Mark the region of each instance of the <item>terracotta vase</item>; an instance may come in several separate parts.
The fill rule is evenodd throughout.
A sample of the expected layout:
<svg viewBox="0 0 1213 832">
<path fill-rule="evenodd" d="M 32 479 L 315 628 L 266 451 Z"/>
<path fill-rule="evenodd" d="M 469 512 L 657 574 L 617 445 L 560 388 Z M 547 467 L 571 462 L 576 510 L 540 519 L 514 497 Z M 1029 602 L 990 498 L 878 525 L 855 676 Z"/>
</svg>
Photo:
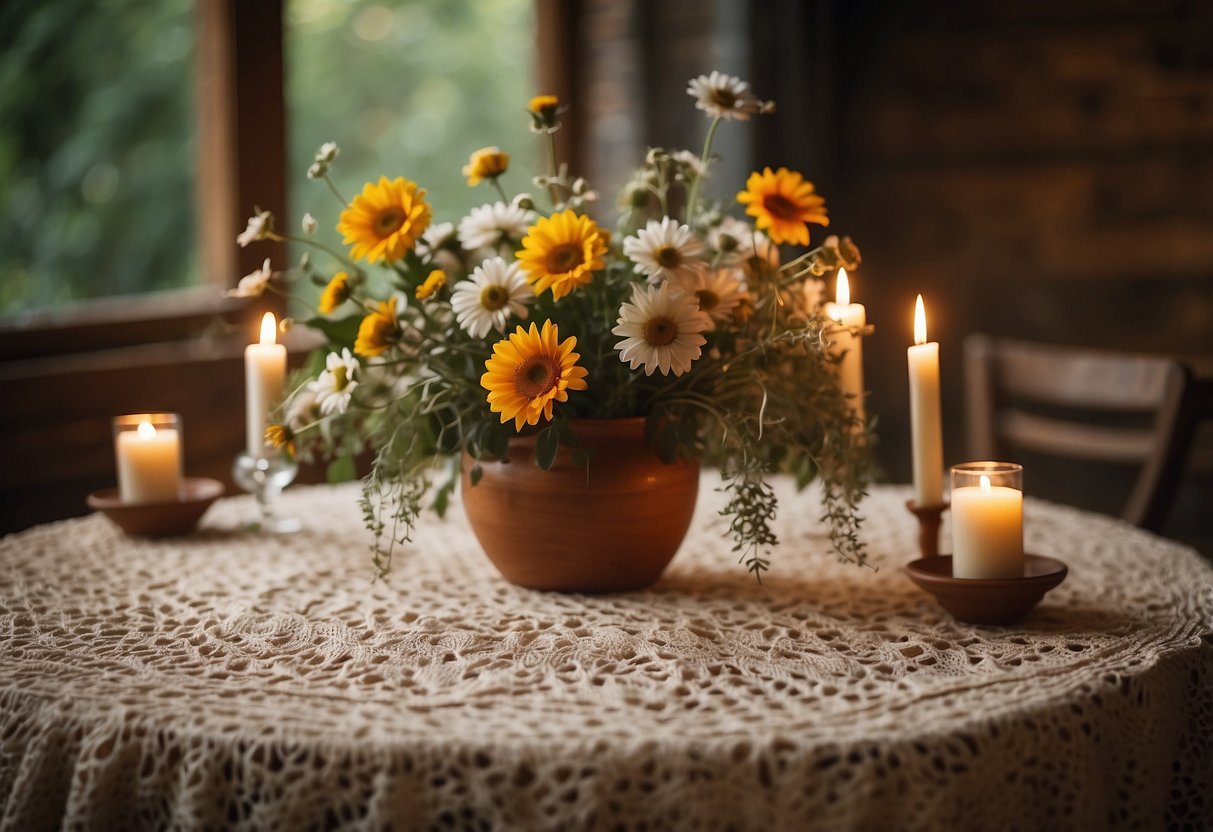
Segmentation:
<svg viewBox="0 0 1213 832">
<path fill-rule="evenodd" d="M 561 446 L 554 467 L 546 471 L 535 465 L 535 436 L 511 439 L 506 462 L 481 462 L 482 477 L 473 487 L 469 474 L 476 461 L 463 455 L 462 501 L 471 526 L 488 557 L 507 580 L 521 586 L 552 591 L 598 593 L 644 588 L 656 581 L 681 544 L 690 523 L 698 495 L 699 462 L 663 463 L 645 442 L 643 417 L 612 420 L 582 420 L 571 423 L 577 443 L 591 452 L 588 468 L 573 464 L 572 451 Z"/>
</svg>

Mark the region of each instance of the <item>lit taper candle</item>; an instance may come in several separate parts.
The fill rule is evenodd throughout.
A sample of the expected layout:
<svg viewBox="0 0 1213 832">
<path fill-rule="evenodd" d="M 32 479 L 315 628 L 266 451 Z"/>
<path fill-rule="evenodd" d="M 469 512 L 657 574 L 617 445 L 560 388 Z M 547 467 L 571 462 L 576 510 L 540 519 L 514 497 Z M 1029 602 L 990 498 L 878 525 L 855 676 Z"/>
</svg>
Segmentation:
<svg viewBox="0 0 1213 832">
<path fill-rule="evenodd" d="M 848 397 L 857 416 L 862 424 L 866 421 L 865 412 L 862 355 L 862 336 L 858 334 L 866 325 L 866 308 L 860 303 L 851 303 L 848 277 L 845 269 L 839 268 L 836 286 L 836 301 L 825 305 L 826 315 L 841 326 L 832 335 L 833 349 L 842 356 L 838 369 L 840 387 Z"/>
<path fill-rule="evenodd" d="M 938 342 L 927 342 L 925 309 L 921 294 L 917 296 L 914 320 L 914 345 L 908 348 L 908 361 L 912 431 L 913 472 L 916 503 L 922 507 L 942 503 L 943 456 L 942 451 L 939 349 Z"/>
<path fill-rule="evenodd" d="M 273 406 L 282 396 L 286 372 L 287 354 L 285 346 L 275 342 L 276 322 L 273 314 L 268 312 L 262 318 L 259 343 L 250 344 L 245 351 L 246 399 L 246 427 L 247 453 L 253 457 L 264 457 L 268 454 L 265 438 L 268 416 Z"/>
</svg>

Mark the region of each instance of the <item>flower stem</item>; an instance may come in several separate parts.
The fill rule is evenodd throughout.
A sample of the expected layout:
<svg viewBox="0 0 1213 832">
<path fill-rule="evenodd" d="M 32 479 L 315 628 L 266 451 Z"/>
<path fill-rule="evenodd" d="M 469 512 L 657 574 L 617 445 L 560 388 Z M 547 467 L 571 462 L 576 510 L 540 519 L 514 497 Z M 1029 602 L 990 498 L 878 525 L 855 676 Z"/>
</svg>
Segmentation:
<svg viewBox="0 0 1213 832">
<path fill-rule="evenodd" d="M 349 202 L 342 196 L 327 173 L 324 173 L 323 179 L 331 191 L 344 206 L 348 206 Z"/>
<path fill-rule="evenodd" d="M 350 260 L 342 253 L 330 247 L 311 238 L 288 234 L 279 235 L 275 233 L 268 238 L 281 242 L 288 241 L 308 245 L 325 252 L 347 266 L 356 273 L 362 274 L 362 270 Z"/>
<path fill-rule="evenodd" d="M 506 194 L 499 181 L 499 177 L 491 177 L 491 182 L 506 205 L 510 204 L 511 200 Z"/>
<path fill-rule="evenodd" d="M 549 175 L 553 181 L 557 175 L 557 153 L 553 130 L 548 130 L 546 134 L 547 138 L 549 161 Z M 553 205 L 553 210 L 560 201 L 558 189 L 552 181 L 549 181 L 549 192 Z"/>
<path fill-rule="evenodd" d="M 686 208 L 686 224 L 692 226 L 698 193 L 702 179 L 707 175 L 709 164 L 709 157 L 715 133 L 721 120 L 718 115 L 713 121 L 707 133 L 701 159 L 702 172 L 695 177 L 691 187 Z"/>
</svg>

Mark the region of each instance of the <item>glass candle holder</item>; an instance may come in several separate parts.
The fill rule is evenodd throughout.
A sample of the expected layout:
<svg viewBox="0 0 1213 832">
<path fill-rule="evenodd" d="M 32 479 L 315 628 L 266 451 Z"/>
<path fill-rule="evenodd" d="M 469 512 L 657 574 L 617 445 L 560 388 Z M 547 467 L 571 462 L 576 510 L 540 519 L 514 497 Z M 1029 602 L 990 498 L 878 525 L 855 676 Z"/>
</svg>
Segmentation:
<svg viewBox="0 0 1213 832">
<path fill-rule="evenodd" d="M 249 530 L 274 533 L 292 533 L 300 530 L 302 525 L 299 519 L 278 513 L 276 505 L 282 490 L 294 480 L 298 472 L 298 464 L 292 457 L 280 451 L 271 449 L 266 453 L 254 456 L 243 452 L 238 456 L 233 466 L 233 479 L 239 487 L 255 496 L 260 511 L 260 521 L 250 524 Z"/>
<path fill-rule="evenodd" d="M 181 418 L 177 413 L 160 413 L 124 414 L 113 419 L 113 432 L 119 495 L 123 503 L 140 504 L 174 502 L 180 499 L 183 472 L 181 430 Z"/>
<path fill-rule="evenodd" d="M 1019 464 L 1002 462 L 971 462 L 952 467 L 951 515 L 953 546 L 952 559 L 953 577 L 977 579 L 1023 578 L 1024 560 L 1023 537 L 1023 469 Z"/>
</svg>

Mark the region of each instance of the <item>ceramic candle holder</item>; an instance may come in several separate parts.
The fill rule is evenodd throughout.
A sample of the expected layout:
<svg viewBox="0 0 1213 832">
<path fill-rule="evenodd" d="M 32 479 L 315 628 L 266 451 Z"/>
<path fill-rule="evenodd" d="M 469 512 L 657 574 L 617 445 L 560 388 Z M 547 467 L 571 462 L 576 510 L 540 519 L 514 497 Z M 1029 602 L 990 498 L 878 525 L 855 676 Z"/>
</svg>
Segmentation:
<svg viewBox="0 0 1213 832">
<path fill-rule="evenodd" d="M 178 499 L 155 502 L 133 503 L 123 501 L 117 488 L 108 488 L 89 494 L 86 501 L 89 507 L 104 514 L 128 535 L 154 538 L 184 535 L 193 531 L 208 508 L 224 491 L 223 482 L 207 478 L 187 478 L 182 481 Z"/>
<path fill-rule="evenodd" d="M 1061 560 L 1027 553 L 1024 557 L 1024 573 L 1022 577 L 997 579 L 970 579 L 953 577 L 953 565 L 951 556 L 929 557 L 914 561 L 905 567 L 907 575 L 916 585 L 934 596 L 939 603 L 958 620 L 970 623 L 992 625 L 1012 623 L 1022 618 L 1036 606 L 1046 593 L 1061 583 L 1068 575 L 1068 568 Z"/>
</svg>

